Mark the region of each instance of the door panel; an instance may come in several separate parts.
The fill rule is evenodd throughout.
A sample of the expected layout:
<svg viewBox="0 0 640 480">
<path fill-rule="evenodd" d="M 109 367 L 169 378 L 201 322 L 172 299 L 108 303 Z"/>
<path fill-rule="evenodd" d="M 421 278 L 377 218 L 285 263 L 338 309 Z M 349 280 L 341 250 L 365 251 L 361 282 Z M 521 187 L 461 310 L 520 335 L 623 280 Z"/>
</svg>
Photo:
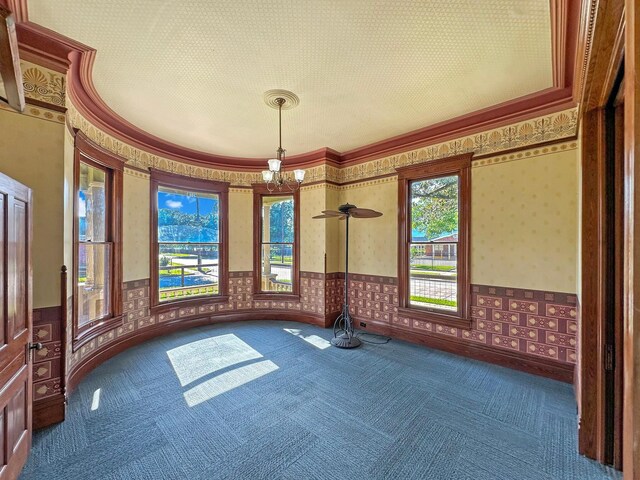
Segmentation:
<svg viewBox="0 0 640 480">
<path fill-rule="evenodd" d="M 17 478 L 28 456 L 31 444 L 32 400 L 32 387 L 31 358 L 29 347 L 32 331 L 30 243 L 31 239 L 31 190 L 0 173 L 0 392 L 0 480 L 13 480 Z"/>
<path fill-rule="evenodd" d="M 0 292 L 5 292 L 6 278 L 5 271 L 6 273 L 6 267 L 4 257 L 6 250 L 5 220 L 7 216 L 5 196 L 0 194 Z M 2 351 L 2 347 L 4 347 L 6 343 L 6 328 L 4 315 L 5 309 L 5 295 L 0 293 L 0 316 L 2 317 L 2 321 L 0 321 L 0 351 Z"/>
<path fill-rule="evenodd" d="M 25 202 L 14 198 L 11 207 L 10 224 L 11 230 L 9 233 L 11 237 L 9 257 L 8 258 L 10 279 L 13 286 L 12 290 L 13 298 L 9 300 L 9 305 L 12 306 L 13 314 L 9 313 L 10 317 L 10 323 L 13 327 L 12 333 L 12 337 L 15 338 L 25 330 L 28 316 L 26 304 L 28 300 L 27 293 L 28 284 L 27 275 L 27 263 L 25 239 L 27 238 L 27 208 Z"/>
</svg>

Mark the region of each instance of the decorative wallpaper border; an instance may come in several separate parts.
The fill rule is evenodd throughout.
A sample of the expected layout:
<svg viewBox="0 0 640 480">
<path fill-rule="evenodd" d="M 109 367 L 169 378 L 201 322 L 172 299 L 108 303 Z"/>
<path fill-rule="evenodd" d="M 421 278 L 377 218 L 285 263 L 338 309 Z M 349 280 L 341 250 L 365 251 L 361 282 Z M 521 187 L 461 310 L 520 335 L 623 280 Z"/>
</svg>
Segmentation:
<svg viewBox="0 0 640 480">
<path fill-rule="evenodd" d="M 21 59 L 20 63 L 23 80 L 23 86 L 25 97 L 27 104 L 22 114 L 32 117 L 54 122 L 57 123 L 65 123 L 66 119 L 65 113 L 59 110 L 66 108 L 65 79 L 65 75 L 38 65 Z M 20 113 L 7 105 L 0 102 L 0 109 L 14 113 Z M 47 109 L 47 105 L 51 107 Z"/>
<path fill-rule="evenodd" d="M 23 80 L 23 86 L 26 98 L 34 100 L 60 108 L 65 108 L 66 104 L 66 84 L 65 75 L 33 63 L 22 60 L 20 62 Z"/>
<path fill-rule="evenodd" d="M 395 174 L 395 169 L 403 166 L 431 161 L 453 155 L 471 152 L 482 156 L 503 151 L 524 148 L 538 144 L 575 137 L 577 130 L 577 108 L 566 110 L 475 134 L 350 166 L 338 167 L 328 164 L 314 166 L 306 169 L 306 183 L 325 182 L 340 184 L 360 181 L 375 177 Z M 262 180 L 261 172 L 243 172 L 198 166 L 155 155 L 132 146 L 106 133 L 87 120 L 67 98 L 67 115 L 69 127 L 81 129 L 90 139 L 106 149 L 126 159 L 128 164 L 135 168 L 143 170 L 154 168 L 181 175 L 211 180 L 228 182 L 234 186 L 249 186 Z"/>
</svg>

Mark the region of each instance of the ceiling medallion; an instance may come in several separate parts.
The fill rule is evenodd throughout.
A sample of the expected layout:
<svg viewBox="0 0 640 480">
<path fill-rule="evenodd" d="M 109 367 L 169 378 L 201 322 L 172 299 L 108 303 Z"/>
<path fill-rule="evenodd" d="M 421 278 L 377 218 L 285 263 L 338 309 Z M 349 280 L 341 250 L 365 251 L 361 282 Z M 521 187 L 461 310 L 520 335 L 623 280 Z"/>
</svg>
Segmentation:
<svg viewBox="0 0 640 480">
<path fill-rule="evenodd" d="M 263 180 L 266 184 L 268 191 L 272 192 L 276 190 L 281 191 L 284 185 L 288 190 L 293 192 L 299 188 L 305 177 L 305 171 L 301 169 L 297 169 L 293 171 L 293 179 L 289 178 L 285 173 L 283 163 L 285 159 L 286 150 L 282 148 L 282 110 L 292 109 L 299 104 L 299 98 L 291 92 L 284 90 L 271 90 L 264 93 L 264 101 L 270 107 L 278 109 L 279 127 L 279 146 L 276 152 L 276 158 L 268 159 L 268 170 L 262 171 Z"/>
<path fill-rule="evenodd" d="M 279 109 L 279 105 L 277 101 L 278 98 L 282 98 L 286 101 L 282 106 L 282 110 L 288 110 L 294 108 L 299 105 L 300 101 L 299 97 L 295 94 L 287 90 L 277 89 L 266 91 L 263 95 L 264 102 L 270 107 L 275 109 Z"/>
</svg>

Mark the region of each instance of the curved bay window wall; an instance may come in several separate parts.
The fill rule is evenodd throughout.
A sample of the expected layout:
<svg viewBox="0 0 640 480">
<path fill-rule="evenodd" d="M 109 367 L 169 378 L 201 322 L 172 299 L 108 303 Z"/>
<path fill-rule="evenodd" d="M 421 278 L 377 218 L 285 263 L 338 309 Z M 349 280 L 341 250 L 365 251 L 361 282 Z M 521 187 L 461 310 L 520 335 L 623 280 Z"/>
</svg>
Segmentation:
<svg viewBox="0 0 640 480">
<path fill-rule="evenodd" d="M 157 193 L 158 215 L 158 286 L 160 302 L 219 294 L 220 268 L 219 195 L 212 193 L 197 192 L 160 186 Z"/>
</svg>

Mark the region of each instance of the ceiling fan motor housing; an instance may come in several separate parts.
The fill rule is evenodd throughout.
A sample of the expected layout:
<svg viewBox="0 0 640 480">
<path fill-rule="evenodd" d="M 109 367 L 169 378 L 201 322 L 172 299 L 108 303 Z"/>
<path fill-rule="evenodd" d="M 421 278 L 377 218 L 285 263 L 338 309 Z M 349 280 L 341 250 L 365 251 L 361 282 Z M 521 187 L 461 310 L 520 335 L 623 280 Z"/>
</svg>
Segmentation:
<svg viewBox="0 0 640 480">
<path fill-rule="evenodd" d="M 338 207 L 338 210 L 341 212 L 346 214 L 351 209 L 356 208 L 356 206 L 348 203 L 347 203 Z"/>
</svg>

